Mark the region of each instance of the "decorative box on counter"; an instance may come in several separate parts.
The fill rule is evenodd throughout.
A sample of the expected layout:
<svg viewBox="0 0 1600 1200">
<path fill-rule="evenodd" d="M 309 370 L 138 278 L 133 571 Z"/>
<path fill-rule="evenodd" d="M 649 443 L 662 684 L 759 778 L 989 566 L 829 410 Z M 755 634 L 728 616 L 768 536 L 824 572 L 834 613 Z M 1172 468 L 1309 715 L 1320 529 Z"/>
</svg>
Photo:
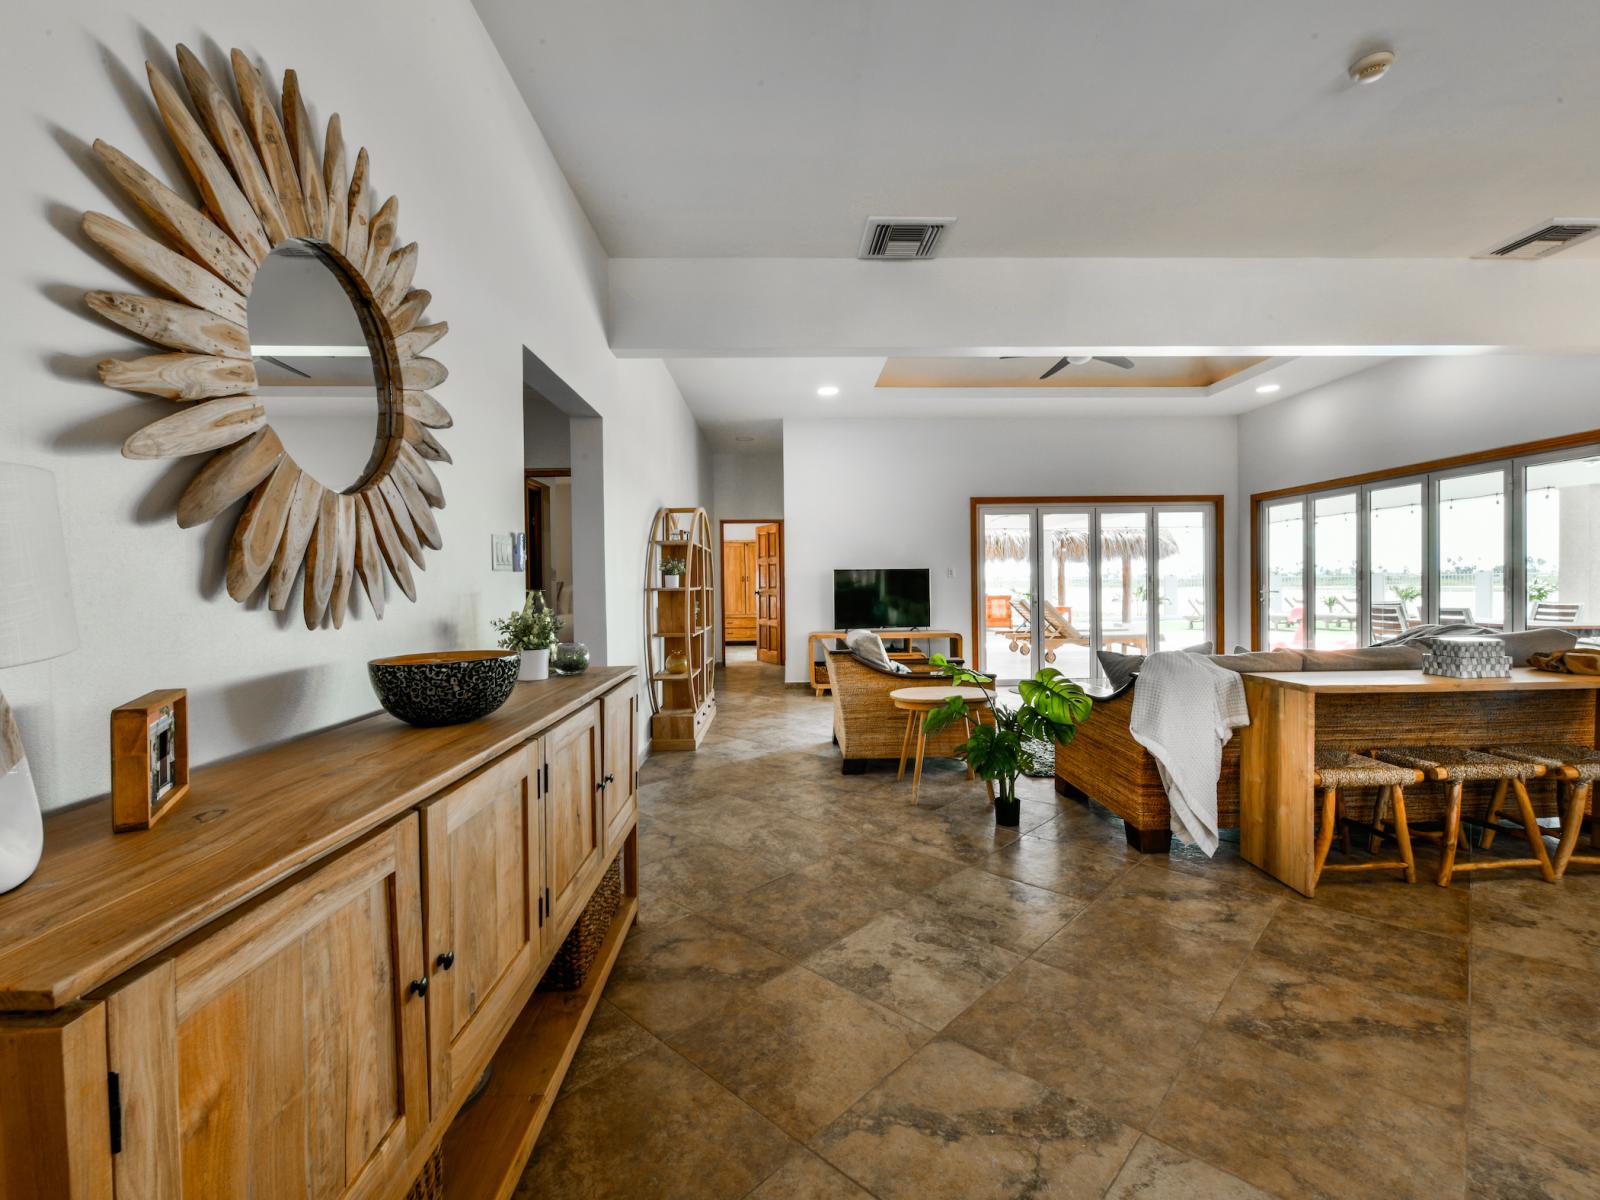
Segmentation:
<svg viewBox="0 0 1600 1200">
<path fill-rule="evenodd" d="M 1493 636 L 1477 635 L 1454 635 L 1428 639 L 1422 669 L 1424 673 L 1438 676 L 1467 679 L 1505 678 L 1510 676 L 1512 661 L 1502 640 Z"/>
</svg>

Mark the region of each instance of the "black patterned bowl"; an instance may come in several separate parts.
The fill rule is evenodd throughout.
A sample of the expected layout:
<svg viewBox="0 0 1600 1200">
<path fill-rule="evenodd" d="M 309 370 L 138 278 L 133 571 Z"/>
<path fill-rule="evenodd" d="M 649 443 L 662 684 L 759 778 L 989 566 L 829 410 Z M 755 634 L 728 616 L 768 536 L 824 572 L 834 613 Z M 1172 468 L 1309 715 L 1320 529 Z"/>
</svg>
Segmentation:
<svg viewBox="0 0 1600 1200">
<path fill-rule="evenodd" d="M 516 651 L 478 650 L 411 654 L 371 660 L 368 665 L 370 682 L 383 707 L 394 716 L 415 726 L 440 726 L 474 721 L 495 711 L 509 699 L 517 679 L 520 661 Z"/>
</svg>

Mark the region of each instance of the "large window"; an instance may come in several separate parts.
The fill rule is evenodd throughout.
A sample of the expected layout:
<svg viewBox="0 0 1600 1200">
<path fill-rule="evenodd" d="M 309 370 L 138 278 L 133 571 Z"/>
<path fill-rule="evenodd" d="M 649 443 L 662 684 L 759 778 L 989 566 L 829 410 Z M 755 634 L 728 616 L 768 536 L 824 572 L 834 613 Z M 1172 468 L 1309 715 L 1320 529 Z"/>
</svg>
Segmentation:
<svg viewBox="0 0 1600 1200">
<path fill-rule="evenodd" d="M 1268 647 L 1338 648 L 1386 640 L 1418 624 L 1468 622 L 1508 631 L 1546 624 L 1588 629 L 1600 625 L 1600 445 L 1478 457 L 1469 464 L 1437 470 L 1407 469 L 1361 482 L 1256 498 L 1255 556 L 1257 644 Z"/>
<path fill-rule="evenodd" d="M 1158 503 L 1067 499 L 1047 503 L 974 500 L 976 657 L 979 668 L 1009 684 L 1049 665 L 1076 679 L 1096 680 L 1101 674 L 1095 650 L 1142 653 L 1152 649 L 1177 649 L 1221 637 L 1218 500 L 1175 499 Z"/>
</svg>

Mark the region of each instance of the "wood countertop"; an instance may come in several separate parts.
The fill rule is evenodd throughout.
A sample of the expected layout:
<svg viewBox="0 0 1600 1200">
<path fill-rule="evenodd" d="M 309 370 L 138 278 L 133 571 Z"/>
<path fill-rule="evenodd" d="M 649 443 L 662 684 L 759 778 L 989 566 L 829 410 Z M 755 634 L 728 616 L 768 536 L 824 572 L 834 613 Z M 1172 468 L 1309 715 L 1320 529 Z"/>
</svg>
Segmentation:
<svg viewBox="0 0 1600 1200">
<path fill-rule="evenodd" d="M 1461 679 L 1425 674 L 1419 670 L 1355 671 L 1318 671 L 1250 673 L 1243 675 L 1244 681 L 1259 680 L 1287 689 L 1316 693 L 1372 693 L 1393 694 L 1439 692 L 1489 692 L 1600 689 L 1600 676 L 1567 675 L 1526 668 L 1513 668 L 1510 678 Z"/>
<path fill-rule="evenodd" d="M 189 796 L 154 829 L 113 834 L 108 796 L 46 817 L 43 861 L 32 878 L 0 899 L 0 1011 L 47 1011 L 65 1006 L 299 870 L 391 820 L 484 764 L 527 741 L 612 688 L 638 677 L 634 667 L 613 667 L 516 686 L 509 701 L 494 713 L 473 723 L 416 729 L 383 712 L 192 771 Z"/>
</svg>

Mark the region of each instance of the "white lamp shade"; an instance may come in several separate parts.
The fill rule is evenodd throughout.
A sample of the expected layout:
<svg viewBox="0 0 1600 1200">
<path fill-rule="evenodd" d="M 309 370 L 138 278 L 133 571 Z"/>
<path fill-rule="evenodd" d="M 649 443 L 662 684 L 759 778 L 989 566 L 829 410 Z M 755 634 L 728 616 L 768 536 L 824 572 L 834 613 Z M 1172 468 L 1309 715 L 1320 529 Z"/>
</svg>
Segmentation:
<svg viewBox="0 0 1600 1200">
<path fill-rule="evenodd" d="M 0 461 L 0 668 L 56 657 L 77 648 L 78 638 L 54 475 L 43 469 Z"/>
</svg>

